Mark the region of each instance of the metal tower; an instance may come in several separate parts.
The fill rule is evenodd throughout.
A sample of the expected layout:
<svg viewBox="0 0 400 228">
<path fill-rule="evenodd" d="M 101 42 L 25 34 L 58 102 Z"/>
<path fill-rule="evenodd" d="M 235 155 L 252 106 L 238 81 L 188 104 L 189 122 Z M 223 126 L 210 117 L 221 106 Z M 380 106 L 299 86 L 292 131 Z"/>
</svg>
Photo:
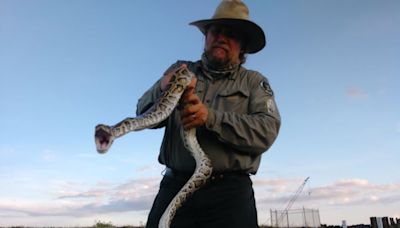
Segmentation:
<svg viewBox="0 0 400 228">
<path fill-rule="evenodd" d="M 282 212 L 279 218 L 280 219 L 276 221 L 279 222 L 279 223 L 283 221 L 283 218 L 285 214 L 287 214 L 290 209 L 294 203 L 295 202 L 302 191 L 307 182 L 310 178 L 311 177 L 307 177 L 300 186 L 291 198 L 288 203 L 286 207 Z"/>
</svg>

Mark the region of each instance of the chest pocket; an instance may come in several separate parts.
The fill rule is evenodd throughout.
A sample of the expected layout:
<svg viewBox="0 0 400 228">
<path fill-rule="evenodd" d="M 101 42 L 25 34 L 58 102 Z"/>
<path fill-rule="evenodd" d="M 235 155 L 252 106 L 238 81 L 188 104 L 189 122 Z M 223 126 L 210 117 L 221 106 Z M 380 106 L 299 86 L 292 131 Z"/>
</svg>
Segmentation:
<svg viewBox="0 0 400 228">
<path fill-rule="evenodd" d="M 248 112 L 249 96 L 249 91 L 241 89 L 231 89 L 227 90 L 224 90 L 220 92 L 217 96 L 216 102 L 216 106 L 217 110 L 233 112 L 242 114 L 246 114 Z"/>
</svg>

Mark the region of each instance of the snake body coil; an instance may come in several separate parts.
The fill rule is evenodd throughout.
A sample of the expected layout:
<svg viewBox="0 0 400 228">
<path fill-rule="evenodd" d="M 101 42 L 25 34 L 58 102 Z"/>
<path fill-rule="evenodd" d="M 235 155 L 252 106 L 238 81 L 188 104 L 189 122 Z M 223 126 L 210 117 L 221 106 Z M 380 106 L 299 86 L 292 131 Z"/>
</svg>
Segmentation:
<svg viewBox="0 0 400 228">
<path fill-rule="evenodd" d="M 96 125 L 95 140 L 97 151 L 102 154 L 107 152 L 115 139 L 120 137 L 132 131 L 137 131 L 156 126 L 168 117 L 173 111 L 177 105 L 185 89 L 190 83 L 195 74 L 184 68 L 180 68 L 174 72 L 170 81 L 168 90 L 163 93 L 155 104 L 147 111 L 143 114 L 134 118 L 127 118 L 113 126 L 109 126 L 101 124 Z M 207 179 L 211 176 L 212 170 L 212 166 L 210 160 L 201 148 L 196 137 L 196 130 L 193 128 L 188 130 L 182 130 L 182 138 L 186 147 L 194 158 L 196 163 L 196 167 L 194 173 L 169 204 L 162 216 L 159 222 L 159 228 L 168 228 L 179 207 L 181 207 L 188 197 L 206 183 Z"/>
</svg>

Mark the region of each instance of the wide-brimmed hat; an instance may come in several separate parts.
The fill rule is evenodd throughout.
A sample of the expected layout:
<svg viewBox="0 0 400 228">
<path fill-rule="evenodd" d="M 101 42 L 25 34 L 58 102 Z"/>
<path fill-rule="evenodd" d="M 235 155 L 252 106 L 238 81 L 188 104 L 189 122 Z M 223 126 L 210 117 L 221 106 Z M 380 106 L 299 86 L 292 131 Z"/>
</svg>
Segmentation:
<svg viewBox="0 0 400 228">
<path fill-rule="evenodd" d="M 208 27 L 213 24 L 222 24 L 227 25 L 236 29 L 242 32 L 245 37 L 245 53 L 255 53 L 261 50 L 266 44 L 265 34 L 260 26 L 249 20 L 249 11 L 247 7 L 244 3 L 239 0 L 223 0 L 217 8 L 212 18 L 208 19 L 195 21 L 189 24 L 198 27 L 203 34 L 206 34 Z"/>
</svg>

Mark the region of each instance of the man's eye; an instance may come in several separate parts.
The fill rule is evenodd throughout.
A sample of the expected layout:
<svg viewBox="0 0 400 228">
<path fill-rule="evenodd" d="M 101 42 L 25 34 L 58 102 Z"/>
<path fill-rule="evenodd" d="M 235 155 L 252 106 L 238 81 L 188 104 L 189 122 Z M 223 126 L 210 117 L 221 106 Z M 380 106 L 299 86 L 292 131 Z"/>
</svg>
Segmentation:
<svg viewBox="0 0 400 228">
<path fill-rule="evenodd" d="M 211 30 L 212 34 L 217 35 L 221 33 L 221 29 L 215 28 Z"/>
</svg>

